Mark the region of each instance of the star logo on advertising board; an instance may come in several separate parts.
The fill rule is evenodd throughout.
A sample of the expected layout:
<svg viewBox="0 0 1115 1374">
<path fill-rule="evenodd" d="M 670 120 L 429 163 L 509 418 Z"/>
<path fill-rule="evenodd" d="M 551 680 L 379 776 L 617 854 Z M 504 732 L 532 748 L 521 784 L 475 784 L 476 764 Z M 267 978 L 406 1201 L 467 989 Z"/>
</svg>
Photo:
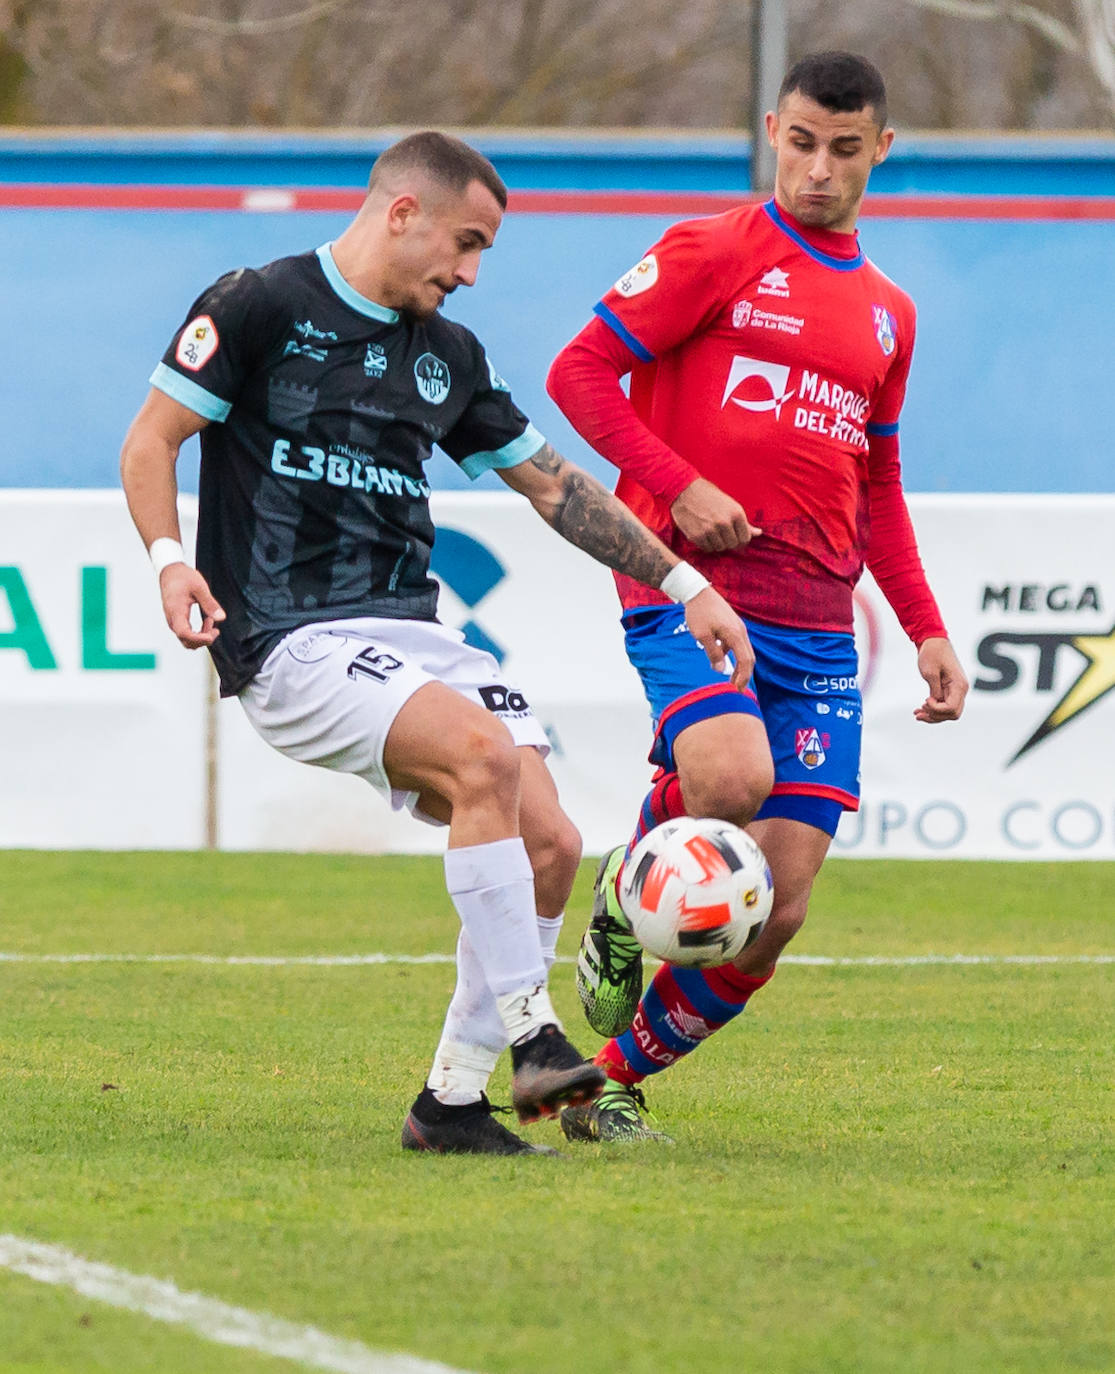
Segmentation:
<svg viewBox="0 0 1115 1374">
<path fill-rule="evenodd" d="M 1115 626 L 1105 635 L 1074 635 L 1069 642 L 1087 661 L 1075 680 L 1037 728 L 1010 760 L 1011 765 L 1036 746 L 1105 697 L 1115 686 Z"/>
</svg>

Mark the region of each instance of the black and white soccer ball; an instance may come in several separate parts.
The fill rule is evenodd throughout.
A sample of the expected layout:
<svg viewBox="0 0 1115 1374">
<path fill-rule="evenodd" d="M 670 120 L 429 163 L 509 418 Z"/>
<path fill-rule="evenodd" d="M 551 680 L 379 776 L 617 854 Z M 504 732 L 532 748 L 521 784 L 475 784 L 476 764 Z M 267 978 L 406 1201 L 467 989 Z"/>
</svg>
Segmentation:
<svg viewBox="0 0 1115 1374">
<path fill-rule="evenodd" d="M 704 968 L 729 962 L 756 940 L 770 915 L 773 898 L 771 870 L 761 849 L 746 832 L 729 822 L 705 818 L 681 818 L 659 825 L 639 841 L 625 863 L 616 892 L 636 937 L 649 953 L 674 965 Z"/>
</svg>

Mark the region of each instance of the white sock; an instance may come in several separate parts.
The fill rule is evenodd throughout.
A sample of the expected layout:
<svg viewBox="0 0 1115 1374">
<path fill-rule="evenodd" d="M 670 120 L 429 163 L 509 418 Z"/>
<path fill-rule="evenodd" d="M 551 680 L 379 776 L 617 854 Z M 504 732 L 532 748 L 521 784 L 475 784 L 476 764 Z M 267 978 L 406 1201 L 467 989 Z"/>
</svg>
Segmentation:
<svg viewBox="0 0 1115 1374">
<path fill-rule="evenodd" d="M 556 948 L 564 920 L 564 914 L 560 913 L 556 918 L 537 917 L 537 924 L 544 961 L 547 972 L 551 969 L 556 957 Z"/>
<path fill-rule="evenodd" d="M 546 988 L 546 968 L 536 916 L 533 871 L 523 841 L 519 837 L 448 850 L 444 856 L 447 887 L 492 995 L 511 1044 L 556 1019 Z"/>
<path fill-rule="evenodd" d="M 457 981 L 427 1084 L 444 1105 L 462 1105 L 478 1101 L 486 1086 L 500 1054 L 507 1045 L 507 1034 L 482 968 L 463 928 L 456 944 Z"/>
<path fill-rule="evenodd" d="M 463 929 L 457 943 L 457 981 L 427 1084 L 441 1103 L 452 1106 L 476 1102 L 485 1091 L 499 1055 L 507 1045 L 507 1033 L 482 969 Z M 548 971 L 554 961 L 557 941 L 563 922 L 563 915 L 552 919 L 537 917 L 537 923 L 545 966 Z"/>
</svg>

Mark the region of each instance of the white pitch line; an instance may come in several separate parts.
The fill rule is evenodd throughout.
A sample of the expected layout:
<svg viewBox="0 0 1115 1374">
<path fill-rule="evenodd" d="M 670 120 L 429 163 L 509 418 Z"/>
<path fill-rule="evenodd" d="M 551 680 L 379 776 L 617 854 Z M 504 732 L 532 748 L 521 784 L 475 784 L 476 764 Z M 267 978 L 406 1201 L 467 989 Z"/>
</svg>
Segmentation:
<svg viewBox="0 0 1115 1374">
<path fill-rule="evenodd" d="M 883 956 L 837 957 L 801 955 L 784 955 L 778 962 L 808 966 L 839 967 L 874 967 L 960 966 L 983 965 L 1100 965 L 1115 964 L 1115 955 L 944 955 L 930 954 L 917 956 Z"/>
<path fill-rule="evenodd" d="M 0 963 L 51 964 L 131 963 L 136 964 L 191 964 L 227 966 L 300 967 L 339 967 L 381 965 L 452 965 L 456 956 L 446 953 L 415 955 L 373 953 L 358 955 L 271 956 L 222 956 L 199 954 L 74 953 L 69 954 L 0 952 Z M 1115 955 L 935 954 L 903 956 L 869 956 L 847 957 L 790 954 L 781 956 L 781 964 L 817 967 L 890 967 L 1012 965 L 1115 965 Z M 568 956 L 559 956 L 557 963 L 572 964 L 577 960 Z"/>
<path fill-rule="evenodd" d="M 164 964 L 185 963 L 230 966 L 240 965 L 259 966 L 333 966 L 455 964 L 455 955 L 446 953 L 411 955 L 376 953 L 353 955 L 297 956 L 222 956 L 186 953 L 166 954 L 110 953 L 33 954 L 0 952 L 0 962 L 27 963 L 133 963 Z"/>
<path fill-rule="evenodd" d="M 8 1235 L 0 1235 L 0 1266 L 38 1281 L 71 1289 L 82 1296 L 145 1315 L 155 1320 L 182 1326 L 213 1342 L 253 1350 L 318 1369 L 350 1374 L 467 1374 L 446 1365 L 398 1353 L 375 1350 L 356 1341 L 338 1339 L 311 1326 L 299 1325 L 271 1315 L 237 1307 L 195 1292 L 184 1292 L 170 1282 L 136 1274 L 82 1258 L 63 1248 Z"/>
</svg>

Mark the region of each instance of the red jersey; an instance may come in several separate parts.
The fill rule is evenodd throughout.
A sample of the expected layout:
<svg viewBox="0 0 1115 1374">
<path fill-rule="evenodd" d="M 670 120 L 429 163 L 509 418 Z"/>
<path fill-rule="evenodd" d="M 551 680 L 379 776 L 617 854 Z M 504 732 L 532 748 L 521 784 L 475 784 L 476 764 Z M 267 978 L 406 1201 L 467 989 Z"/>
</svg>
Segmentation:
<svg viewBox="0 0 1115 1374">
<path fill-rule="evenodd" d="M 627 462 L 623 428 L 578 416 L 575 388 L 562 385 L 563 354 L 551 374 L 551 391 L 573 421 L 622 470 L 616 493 L 669 546 L 703 572 L 740 612 L 771 623 L 844 632 L 852 626 L 852 591 L 868 555 L 875 484 L 883 495 L 892 553 L 901 544 L 896 609 L 913 638 L 945 633 L 918 561 L 898 478 L 896 434 L 914 342 L 915 312 L 911 299 L 863 256 L 854 235 L 806 229 L 771 202 L 676 225 L 607 293 L 594 312 L 622 345 L 618 354 L 632 374 L 630 398 L 635 414 L 660 445 Z M 708 479 L 742 505 L 751 524 L 763 530 L 745 549 L 706 554 L 686 539 L 671 520 L 670 503 L 697 475 Z M 661 603 L 663 595 L 623 576 L 616 578 L 625 607 Z"/>
</svg>

